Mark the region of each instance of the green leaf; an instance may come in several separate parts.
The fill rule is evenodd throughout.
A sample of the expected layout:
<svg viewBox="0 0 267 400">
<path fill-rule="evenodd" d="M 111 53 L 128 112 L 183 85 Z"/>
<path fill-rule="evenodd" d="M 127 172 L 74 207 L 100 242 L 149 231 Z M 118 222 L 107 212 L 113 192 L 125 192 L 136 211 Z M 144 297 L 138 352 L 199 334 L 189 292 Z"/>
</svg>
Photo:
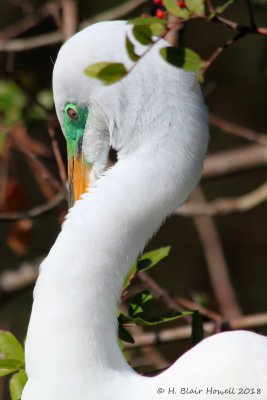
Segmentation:
<svg viewBox="0 0 267 400">
<path fill-rule="evenodd" d="M 148 45 L 152 43 L 152 32 L 150 28 L 146 25 L 137 25 L 133 27 L 133 34 L 134 36 L 138 42 L 144 45 Z"/>
<path fill-rule="evenodd" d="M 192 312 L 188 311 L 184 312 L 180 312 L 167 314 L 157 317 L 148 320 L 144 320 L 144 319 L 139 317 L 135 318 L 134 317 L 134 321 L 137 325 L 146 326 L 155 326 L 164 323 L 176 320 L 181 318 L 192 314 Z"/>
<path fill-rule="evenodd" d="M 215 12 L 216 14 L 220 14 L 224 12 L 232 3 L 233 5 L 234 0 L 227 0 L 225 3 L 218 7 L 216 7 Z"/>
<path fill-rule="evenodd" d="M 203 321 L 201 315 L 197 310 L 193 312 L 192 317 L 192 331 L 191 340 L 193 344 L 196 344 L 201 341 L 204 337 Z"/>
<path fill-rule="evenodd" d="M 166 314 L 158 317 L 152 318 L 148 320 L 138 317 L 132 317 L 121 314 L 119 318 L 120 318 L 121 323 L 135 323 L 136 325 L 145 326 L 155 326 L 164 323 L 176 320 L 189 315 L 192 315 L 193 312 L 189 311 L 184 311 L 186 312 L 179 312 Z"/>
<path fill-rule="evenodd" d="M 95 78 L 102 80 L 104 83 L 109 84 L 113 83 L 123 78 L 127 73 L 128 72 L 124 64 L 120 63 L 100 62 L 101 63 L 96 63 L 89 66 L 84 71 L 86 75 Z"/>
<path fill-rule="evenodd" d="M 98 78 L 98 75 L 103 69 L 113 63 L 107 62 L 100 62 L 98 63 L 92 64 L 85 69 L 84 71 L 86 75 L 94 78 Z"/>
<path fill-rule="evenodd" d="M 135 53 L 134 45 L 133 44 L 130 40 L 126 34 L 126 47 L 128 55 L 131 60 L 135 62 L 139 60 L 140 57 Z"/>
<path fill-rule="evenodd" d="M 131 24 L 137 26 L 141 26 L 146 25 L 151 26 L 149 25 L 156 24 L 165 25 L 166 23 L 166 19 L 159 19 L 155 17 L 140 18 L 140 17 L 138 18 L 130 19 L 128 20 L 128 24 Z"/>
<path fill-rule="evenodd" d="M 138 272 L 143 271 L 145 271 L 153 267 L 159 263 L 160 261 L 168 256 L 171 249 L 171 248 L 172 247 L 168 246 L 167 247 L 163 247 L 146 253 L 139 258 L 137 262 L 137 268 Z"/>
<path fill-rule="evenodd" d="M 153 36 L 163 36 L 166 32 L 166 27 L 164 25 L 155 23 L 150 25 L 150 28 L 152 32 Z"/>
<path fill-rule="evenodd" d="M 183 19 L 187 19 L 190 15 L 190 11 L 185 8 L 180 8 L 177 3 L 177 0 L 163 0 L 163 2 L 167 10 L 173 15 L 179 18 Z"/>
<path fill-rule="evenodd" d="M 20 368 L 21 368 L 22 364 L 20 360 L 10 359 L 6 358 L 4 359 L 0 359 L 0 377 L 10 374 L 16 371 Z"/>
<path fill-rule="evenodd" d="M 164 258 L 168 256 L 169 253 L 171 248 L 169 247 L 162 247 L 162 248 L 146 253 L 139 258 L 132 266 L 129 271 L 125 279 L 124 285 L 124 289 L 125 289 L 129 286 L 131 281 L 137 272 L 144 271 L 145 271 L 153 267 Z"/>
<path fill-rule="evenodd" d="M 135 342 L 132 336 L 126 328 L 124 327 L 122 322 L 121 321 L 120 316 L 118 319 L 119 324 L 118 327 L 118 335 L 119 339 L 125 342 L 129 343 L 133 343 Z"/>
<path fill-rule="evenodd" d="M 204 63 L 199 55 L 193 51 L 187 48 L 181 47 L 166 47 L 160 49 L 160 53 L 163 58 L 168 62 L 174 66 L 179 67 L 187 71 L 197 72 L 203 68 Z"/>
<path fill-rule="evenodd" d="M 151 30 L 151 34 L 155 36 L 161 36 L 165 34 L 166 30 L 166 25 L 167 21 L 166 18 L 160 19 L 159 19 L 155 17 L 150 17 L 146 18 L 138 18 L 130 19 L 127 24 L 131 24 L 135 26 L 147 26 Z M 150 42 L 148 43 L 151 43 L 151 39 Z"/>
<path fill-rule="evenodd" d="M 98 75 L 99 78 L 103 81 L 108 84 L 114 83 L 118 81 L 124 77 L 128 72 L 125 66 L 121 63 L 115 63 L 109 65 L 102 69 Z"/>
<path fill-rule="evenodd" d="M 205 1 L 203 0 L 186 0 L 185 3 L 187 7 L 190 11 L 191 13 L 196 15 L 203 16 L 205 15 Z"/>
<path fill-rule="evenodd" d="M 4 356 L 6 358 L 18 360 L 22 363 L 24 363 L 24 351 L 22 346 L 15 337 L 15 336 L 10 333 L 11 332 L 4 331 L 0 331 L 0 351 Z"/>
<path fill-rule="evenodd" d="M 134 296 L 134 298 L 132 299 L 130 304 L 128 308 L 129 316 L 131 317 L 135 317 L 140 314 L 142 314 L 145 312 L 145 308 L 148 302 L 152 300 L 153 298 L 152 294 L 147 290 L 146 290 L 144 291 L 143 291 Z"/>
<path fill-rule="evenodd" d="M 11 400 L 20 400 L 21 398 L 23 389 L 28 379 L 24 368 L 17 373 L 12 375 L 12 376 L 9 382 L 9 386 L 11 398 Z"/>
</svg>

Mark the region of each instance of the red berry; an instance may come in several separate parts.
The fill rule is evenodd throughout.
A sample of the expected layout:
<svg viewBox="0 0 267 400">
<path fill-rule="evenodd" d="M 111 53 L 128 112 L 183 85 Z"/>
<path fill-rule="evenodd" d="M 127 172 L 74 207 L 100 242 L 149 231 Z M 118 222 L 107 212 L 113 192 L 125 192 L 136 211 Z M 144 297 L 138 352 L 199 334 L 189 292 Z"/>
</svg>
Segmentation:
<svg viewBox="0 0 267 400">
<path fill-rule="evenodd" d="M 181 8 L 185 8 L 186 6 L 186 5 L 184 1 L 185 0 L 178 0 L 177 3 L 177 5 Z"/>
<path fill-rule="evenodd" d="M 153 3 L 158 6 L 162 6 L 163 4 L 162 0 L 153 0 Z"/>
<path fill-rule="evenodd" d="M 163 10 L 159 9 L 157 9 L 156 12 L 156 17 L 159 19 L 163 19 L 165 15 L 165 12 Z"/>
</svg>

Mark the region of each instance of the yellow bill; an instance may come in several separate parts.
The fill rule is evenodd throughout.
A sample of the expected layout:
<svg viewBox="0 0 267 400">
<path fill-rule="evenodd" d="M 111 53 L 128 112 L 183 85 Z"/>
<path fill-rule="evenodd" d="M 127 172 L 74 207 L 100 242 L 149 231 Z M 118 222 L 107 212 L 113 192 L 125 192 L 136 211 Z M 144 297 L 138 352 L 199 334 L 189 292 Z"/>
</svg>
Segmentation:
<svg viewBox="0 0 267 400">
<path fill-rule="evenodd" d="M 85 161 L 82 150 L 83 138 L 86 123 L 88 116 L 88 106 L 81 107 L 76 104 L 69 102 L 65 104 L 64 113 L 63 130 L 65 134 L 67 143 L 68 161 L 68 173 L 69 195 L 69 207 L 73 206 L 76 200 L 80 198 L 82 194 L 89 190 L 89 183 L 90 173 L 93 166 Z"/>
<path fill-rule="evenodd" d="M 80 198 L 82 194 L 89 190 L 90 182 L 90 174 L 92 170 L 92 165 L 86 162 L 81 151 L 80 153 L 74 156 L 68 156 L 68 174 L 69 196 L 69 207 L 72 207 L 76 201 Z"/>
</svg>

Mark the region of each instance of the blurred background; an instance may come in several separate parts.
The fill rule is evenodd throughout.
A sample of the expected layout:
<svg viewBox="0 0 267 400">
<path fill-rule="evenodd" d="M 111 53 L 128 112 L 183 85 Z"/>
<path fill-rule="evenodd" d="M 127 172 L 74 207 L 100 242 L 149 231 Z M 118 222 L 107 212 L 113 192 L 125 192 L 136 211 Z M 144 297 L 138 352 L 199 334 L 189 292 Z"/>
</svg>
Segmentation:
<svg viewBox="0 0 267 400">
<path fill-rule="evenodd" d="M 207 70 L 203 87 L 205 100 L 210 112 L 210 144 L 201 185 L 192 196 L 187 204 L 168 220 L 146 248 L 150 250 L 171 245 L 170 255 L 151 271 L 150 276 L 164 292 L 163 298 L 156 289 L 155 313 L 167 309 L 200 309 L 203 316 L 205 330 L 210 333 L 226 329 L 244 328 L 267 334 L 267 201 L 267 134 L 267 35 L 249 34 L 228 48 Z M 1 0 L 0 5 L 0 285 L 0 328 L 14 333 L 20 340 L 24 341 L 32 305 L 32 292 L 40 261 L 45 257 L 56 238 L 67 210 L 65 179 L 66 175 L 66 151 L 65 142 L 55 116 L 51 86 L 53 65 L 62 42 L 76 31 L 95 21 L 110 19 L 125 19 L 145 14 L 154 15 L 158 6 L 149 1 L 141 0 L 124 1 L 106 0 L 95 2 L 84 0 L 60 0 L 51 2 L 38 0 Z M 179 31 L 179 40 L 206 59 L 220 46 L 233 37 L 235 32 L 222 25 L 203 21 L 190 21 Z M 181 329 L 173 340 L 160 346 L 127 351 L 127 355 L 132 364 L 149 372 L 166 366 L 191 345 L 187 329 Z M 226 19 L 250 26 L 250 17 L 245 0 L 235 0 L 223 15 Z M 257 26 L 267 26 L 267 1 L 251 1 Z M 186 327 L 188 320 L 172 322 L 166 327 L 170 330 Z M 151 286 L 144 276 L 136 285 Z M 2 384 L 0 399 L 9 399 Z M 137 331 L 136 335 L 142 336 L 143 332 Z"/>
</svg>

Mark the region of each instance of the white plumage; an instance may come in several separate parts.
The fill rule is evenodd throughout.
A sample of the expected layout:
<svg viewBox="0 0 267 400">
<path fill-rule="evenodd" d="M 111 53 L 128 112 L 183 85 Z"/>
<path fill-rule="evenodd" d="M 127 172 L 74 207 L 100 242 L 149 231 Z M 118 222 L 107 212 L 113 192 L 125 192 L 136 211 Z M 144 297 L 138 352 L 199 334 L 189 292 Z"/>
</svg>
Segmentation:
<svg viewBox="0 0 267 400">
<path fill-rule="evenodd" d="M 91 26 L 71 38 L 60 50 L 54 69 L 53 84 L 57 115 L 63 128 L 63 108 L 68 101 L 90 109 L 84 133 L 83 150 L 85 158 L 94 164 L 92 178 L 94 185 L 70 211 L 59 235 L 48 256 L 42 264 L 39 277 L 34 292 L 34 301 L 26 344 L 26 367 L 29 378 L 21 400 L 139 400 L 170 399 L 252 399 L 267 400 L 267 338 L 248 332 L 235 332 L 219 334 L 205 340 L 183 356 L 168 370 L 156 377 L 150 378 L 139 376 L 126 362 L 117 344 L 116 311 L 125 274 L 149 239 L 169 214 L 186 199 L 199 180 L 208 140 L 207 118 L 200 91 L 193 74 L 174 68 L 161 59 L 158 53 L 159 46 L 167 45 L 163 41 L 147 54 L 126 78 L 111 86 L 105 86 L 96 80 L 86 77 L 83 71 L 88 65 L 102 61 L 116 61 L 125 63 L 129 68 L 132 64 L 125 51 L 125 35 L 131 28 L 124 22 L 106 22 Z M 239 387 L 261 389 L 256 395 L 206 394 L 206 387 L 223 390 L 234 387 L 237 393 Z M 118 150 L 118 161 L 115 166 L 104 172 L 110 146 Z M 182 394 L 181 388 L 201 390 L 198 394 Z M 172 391 L 175 386 L 176 395 L 168 394 L 168 388 Z M 165 392 L 157 395 L 158 388 L 163 388 Z M 137 52 L 142 52 L 142 46 L 137 44 Z"/>
</svg>

